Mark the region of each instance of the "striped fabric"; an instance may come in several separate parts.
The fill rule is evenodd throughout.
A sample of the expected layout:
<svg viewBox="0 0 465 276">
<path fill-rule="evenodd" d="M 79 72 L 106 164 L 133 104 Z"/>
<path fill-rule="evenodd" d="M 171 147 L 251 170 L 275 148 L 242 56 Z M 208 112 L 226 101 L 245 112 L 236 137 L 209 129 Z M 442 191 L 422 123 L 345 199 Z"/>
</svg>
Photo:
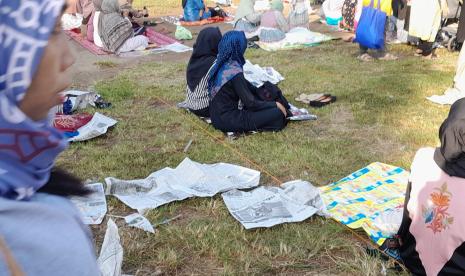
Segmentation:
<svg viewBox="0 0 465 276">
<path fill-rule="evenodd" d="M 208 107 L 209 105 L 208 79 L 209 75 L 210 72 L 213 67 L 214 63 L 207 73 L 202 79 L 197 86 L 194 91 L 190 90 L 189 86 L 186 86 L 186 99 L 185 103 L 188 108 L 192 110 L 200 110 Z"/>
</svg>

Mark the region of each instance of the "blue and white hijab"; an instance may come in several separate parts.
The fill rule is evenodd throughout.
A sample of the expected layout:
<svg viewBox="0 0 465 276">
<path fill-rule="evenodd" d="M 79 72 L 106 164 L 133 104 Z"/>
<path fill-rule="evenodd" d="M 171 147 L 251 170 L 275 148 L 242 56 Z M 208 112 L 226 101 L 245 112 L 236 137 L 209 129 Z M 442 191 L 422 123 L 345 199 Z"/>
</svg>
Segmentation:
<svg viewBox="0 0 465 276">
<path fill-rule="evenodd" d="M 63 9 L 64 0 L 0 0 L 0 197 L 18 200 L 28 199 L 49 180 L 51 170 L 58 154 L 66 148 L 67 144 L 66 140 L 62 133 L 52 127 L 51 118 L 41 121 L 34 121 L 27 117 L 19 108 L 19 104 L 30 84 L 40 62 L 52 31 Z"/>
<path fill-rule="evenodd" d="M 222 87 L 224 85 L 238 74 L 243 73 L 243 66 L 245 62 L 244 54 L 247 48 L 247 40 L 243 31 L 229 31 L 222 38 L 218 46 L 218 53 L 216 62 L 210 71 L 209 80 L 209 85 L 210 99 L 213 99 Z"/>
</svg>

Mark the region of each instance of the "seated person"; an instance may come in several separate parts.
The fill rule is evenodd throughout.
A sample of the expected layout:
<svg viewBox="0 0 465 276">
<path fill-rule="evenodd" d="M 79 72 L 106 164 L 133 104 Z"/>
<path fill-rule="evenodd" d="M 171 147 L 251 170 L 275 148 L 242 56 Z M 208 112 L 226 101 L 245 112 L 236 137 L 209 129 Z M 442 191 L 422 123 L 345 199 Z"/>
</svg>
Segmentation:
<svg viewBox="0 0 465 276">
<path fill-rule="evenodd" d="M 186 21 L 190 22 L 204 20 L 202 19 L 207 19 L 211 17 L 211 12 L 207 9 L 206 8 L 204 3 L 203 0 L 183 0 L 182 3 L 184 11 L 183 20 Z"/>
<path fill-rule="evenodd" d="M 245 78 L 243 72 L 243 66 L 245 63 L 244 54 L 247 47 L 247 41 L 243 32 L 235 31 L 230 31 L 224 35 L 219 44 L 217 60 L 210 72 L 209 84 L 210 100 L 210 117 L 214 127 L 224 132 L 245 132 L 261 130 L 264 131 L 278 131 L 283 129 L 286 125 L 287 110 L 281 103 L 277 102 L 265 101 L 259 100 L 253 87 Z"/>
<path fill-rule="evenodd" d="M 285 37 L 285 33 L 289 31 L 289 25 L 287 21 L 282 12 L 284 8 L 283 4 L 281 0 L 273 0 L 271 4 L 271 9 L 268 11 L 262 14 L 261 18 L 259 36 L 260 41 L 265 42 L 275 42 L 283 40 Z"/>
<path fill-rule="evenodd" d="M 148 45 L 148 38 L 142 35 L 134 35 L 132 24 L 122 16 L 118 0 L 94 0 L 94 5 L 97 11 L 100 11 L 99 15 L 94 17 L 98 20 L 98 26 L 97 31 L 104 50 L 109 52 L 118 54 L 135 50 L 144 50 Z M 95 44 L 99 46 L 95 39 L 94 40 Z"/>
<path fill-rule="evenodd" d="M 63 133 L 52 127 L 50 110 L 62 102 L 61 92 L 67 89 L 71 82 L 69 69 L 75 60 L 59 20 L 63 1 L 47 0 L 30 0 L 26 1 L 0 1 L 0 10 L 26 10 L 31 7 L 50 7 L 38 10 L 34 26 L 27 26 L 15 20 L 3 20 L 7 18 L 0 15 L 0 30 L 15 30 L 13 34 L 5 32 L 6 37 L 12 36 L 8 44 L 0 43 L 0 51 L 2 58 L 0 65 L 0 75 L 15 81 L 2 82 L 0 88 L 0 169 L 0 275 L 101 275 L 96 260 L 94 245 L 89 228 L 82 221 L 80 212 L 68 198 L 70 196 L 83 196 L 89 193 L 79 180 L 62 170 L 54 168 L 56 158 L 68 146 L 67 139 Z M 22 47 L 23 40 L 13 39 L 18 34 L 28 41 L 28 48 Z M 22 63 L 17 62 L 18 58 L 24 59 Z M 28 74 L 17 74 L 24 71 Z"/>
<path fill-rule="evenodd" d="M 256 36 L 255 32 L 257 31 L 260 24 L 261 17 L 261 13 L 254 11 L 255 0 L 241 0 L 236 12 L 235 16 L 234 29 L 239 31 L 243 31 L 245 33 L 247 38 L 251 37 Z"/>
<path fill-rule="evenodd" d="M 210 115 L 209 111 L 208 74 L 216 59 L 218 52 L 218 45 L 222 37 L 219 27 L 209 27 L 201 30 L 193 47 L 193 52 L 188 64 L 186 75 L 187 82 L 185 103 L 191 112 L 201 117 L 209 117 Z"/>
<path fill-rule="evenodd" d="M 289 16 L 289 24 L 291 29 L 297 27 L 301 27 L 308 28 L 309 20 L 308 9 L 306 5 L 307 0 L 292 0 L 291 3 L 291 10 Z"/>
<path fill-rule="evenodd" d="M 400 238 L 400 254 L 404 263 L 413 275 L 465 275 L 465 216 L 464 212 L 465 206 L 465 98 L 454 103 L 447 118 L 440 127 L 439 136 L 441 143 L 440 148 L 423 148 L 417 152 L 411 167 L 410 183 L 407 189 L 403 220 L 398 234 Z"/>
<path fill-rule="evenodd" d="M 146 32 L 145 26 L 143 26 L 141 21 L 140 23 L 135 20 L 137 18 L 148 17 L 148 12 L 145 6 L 143 10 L 137 10 L 132 7 L 133 0 L 120 0 L 119 2 L 122 15 L 128 20 L 130 21 L 133 27 L 134 32 L 134 36 L 141 35 L 142 35 Z"/>
</svg>

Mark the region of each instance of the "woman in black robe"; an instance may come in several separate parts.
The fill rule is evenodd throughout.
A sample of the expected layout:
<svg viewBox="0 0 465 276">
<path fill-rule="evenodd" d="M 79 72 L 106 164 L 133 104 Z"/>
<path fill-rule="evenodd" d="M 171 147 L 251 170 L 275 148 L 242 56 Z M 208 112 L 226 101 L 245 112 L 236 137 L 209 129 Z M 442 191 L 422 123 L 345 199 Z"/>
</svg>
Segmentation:
<svg viewBox="0 0 465 276">
<path fill-rule="evenodd" d="M 185 103 L 189 110 L 196 115 L 202 117 L 209 117 L 209 104 L 208 81 L 208 72 L 215 62 L 218 51 L 218 45 L 222 37 L 222 35 L 218 27 L 209 27 L 200 31 L 196 42 L 193 48 L 193 52 L 188 64 L 186 74 L 187 83 L 186 92 L 186 98 Z"/>
<path fill-rule="evenodd" d="M 243 66 L 245 63 L 244 54 L 247 47 L 247 41 L 243 32 L 235 31 L 230 31 L 222 39 L 219 45 L 219 51 L 216 63 L 210 72 L 209 87 L 210 96 L 211 100 L 210 105 L 210 115 L 213 126 L 218 129 L 224 132 L 272 131 L 278 131 L 283 129 L 286 125 L 286 116 L 288 112 L 282 103 L 271 101 L 264 101 L 259 99 L 257 90 L 245 79 L 243 72 Z"/>
</svg>

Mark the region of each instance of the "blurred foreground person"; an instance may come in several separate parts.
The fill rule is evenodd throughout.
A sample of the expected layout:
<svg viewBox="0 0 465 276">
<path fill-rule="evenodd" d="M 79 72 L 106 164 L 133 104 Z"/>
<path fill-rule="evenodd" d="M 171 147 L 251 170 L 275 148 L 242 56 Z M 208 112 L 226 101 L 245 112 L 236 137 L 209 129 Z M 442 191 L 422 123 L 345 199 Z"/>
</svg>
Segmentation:
<svg viewBox="0 0 465 276">
<path fill-rule="evenodd" d="M 64 8 L 64 1 L 56 0 L 30 0 L 26 1 L 0 1 L 0 212 L 0 275 L 99 275 L 90 231 L 80 218 L 79 212 L 66 197 L 73 195 L 84 195 L 88 193 L 79 180 L 63 171 L 54 168 L 55 159 L 67 146 L 67 141 L 63 134 L 51 126 L 50 108 L 62 103 L 62 97 L 59 93 L 70 85 L 70 76 L 67 70 L 74 62 L 74 58 L 67 43 L 67 39 L 61 30 L 60 18 Z"/>
<path fill-rule="evenodd" d="M 410 182 L 407 188 L 404 215 L 398 235 L 400 239 L 400 252 L 403 262 L 413 275 L 465 275 L 465 216 L 463 212 L 465 205 L 464 197 L 465 192 L 465 99 L 460 99 L 452 105 L 448 116 L 439 129 L 440 148 L 423 148 L 418 151 L 411 166 Z"/>
</svg>

